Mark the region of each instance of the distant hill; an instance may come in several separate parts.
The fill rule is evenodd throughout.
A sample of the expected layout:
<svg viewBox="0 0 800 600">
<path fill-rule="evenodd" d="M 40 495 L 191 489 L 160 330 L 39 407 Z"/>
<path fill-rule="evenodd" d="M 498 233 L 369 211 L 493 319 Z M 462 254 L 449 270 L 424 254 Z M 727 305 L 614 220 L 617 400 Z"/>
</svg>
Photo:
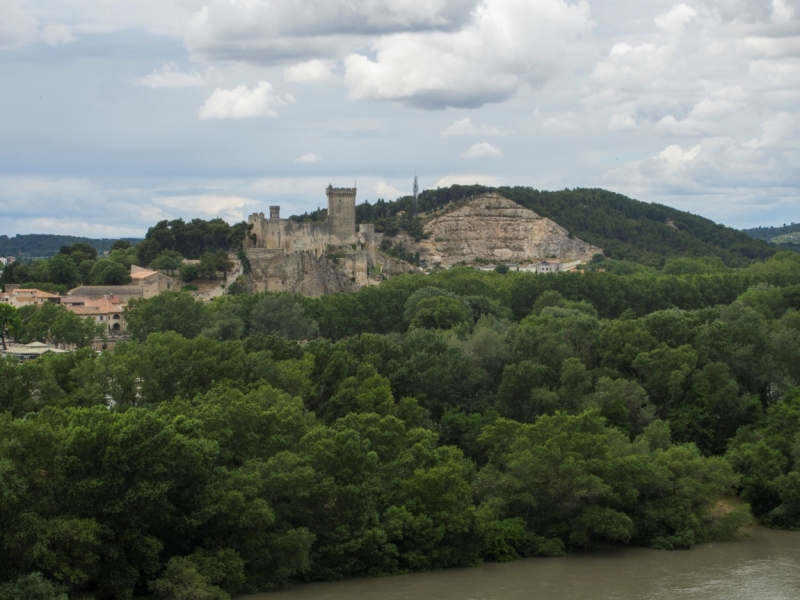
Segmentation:
<svg viewBox="0 0 800 600">
<path fill-rule="evenodd" d="M 742 230 L 745 233 L 754 238 L 766 241 L 770 241 L 777 237 L 786 236 L 790 234 L 800 233 L 800 223 L 793 223 L 790 225 L 785 225 L 782 227 L 761 227 Z M 780 243 L 778 240 L 774 243 Z"/>
<path fill-rule="evenodd" d="M 424 191 L 419 198 L 419 211 L 424 212 L 443 205 L 483 193 L 495 192 L 554 221 L 582 240 L 603 249 L 606 256 L 620 260 L 627 260 L 660 267 L 667 258 L 682 256 L 717 256 L 730 266 L 743 266 L 755 260 L 768 258 L 779 249 L 763 241 L 699 216 L 662 205 L 634 200 L 623 195 L 600 189 L 578 189 L 558 191 L 541 191 L 526 187 L 508 187 L 456 186 Z M 403 220 L 409 221 L 407 216 L 413 209 L 413 200 L 410 196 L 389 202 L 382 201 L 357 206 L 357 221 L 376 223 L 376 228 L 383 228 L 390 233 L 397 213 L 404 210 Z"/>
<path fill-rule="evenodd" d="M 36 258 L 49 257 L 58 254 L 62 246 L 81 242 L 90 244 L 100 252 L 108 251 L 117 240 L 123 239 L 133 244 L 138 243 L 142 239 L 132 238 L 96 239 L 64 235 L 42 234 L 29 234 L 19 235 L 12 237 L 5 235 L 0 235 L 0 256 L 14 256 L 18 258 Z"/>
</svg>

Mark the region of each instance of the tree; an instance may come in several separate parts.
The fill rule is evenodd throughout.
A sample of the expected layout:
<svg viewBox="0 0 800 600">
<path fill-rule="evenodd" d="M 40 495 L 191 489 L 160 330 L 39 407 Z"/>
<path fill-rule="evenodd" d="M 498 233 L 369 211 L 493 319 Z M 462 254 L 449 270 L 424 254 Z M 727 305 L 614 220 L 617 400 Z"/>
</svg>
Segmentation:
<svg viewBox="0 0 800 600">
<path fill-rule="evenodd" d="M 227 280 L 227 275 L 230 270 L 233 269 L 234 263 L 229 259 L 228 252 L 224 250 L 221 250 L 216 253 L 216 270 L 223 272 L 226 280 Z"/>
<path fill-rule="evenodd" d="M 252 310 L 250 318 L 251 322 L 250 330 L 252 334 L 261 335 L 277 335 L 291 339 L 308 339 L 316 336 L 319 329 L 316 322 L 305 316 L 302 306 L 291 296 L 287 294 L 274 295 L 265 293 L 256 303 Z"/>
<path fill-rule="evenodd" d="M 183 263 L 183 257 L 179 252 L 171 250 L 163 250 L 151 263 L 151 267 L 155 269 L 168 271 L 174 276 L 176 270 L 180 270 Z"/>
<path fill-rule="evenodd" d="M 141 266 L 148 266 L 158 255 L 161 249 L 159 242 L 151 238 L 149 238 L 144 240 L 135 246 L 137 258 Z"/>
<path fill-rule="evenodd" d="M 88 275 L 92 285 L 125 285 L 131 283 L 131 278 L 128 270 L 121 264 L 115 261 L 108 259 L 102 259 L 93 265 Z"/>
<path fill-rule="evenodd" d="M 47 281 L 69 287 L 74 287 L 80 283 L 81 279 L 81 274 L 76 263 L 71 256 L 64 254 L 58 254 L 47 261 L 48 276 Z"/>
<path fill-rule="evenodd" d="M 187 283 L 192 281 L 198 278 L 198 270 L 195 264 L 187 264 L 183 265 L 180 271 L 180 277 L 183 281 Z"/>
<path fill-rule="evenodd" d="M 436 296 L 419 301 L 416 313 L 410 324 L 417 327 L 444 329 L 449 329 L 460 323 L 472 322 L 472 311 L 464 306 L 464 302 L 459 299 L 455 299 L 444 296 Z"/>
<path fill-rule="evenodd" d="M 219 261 L 217 255 L 209 252 L 207 252 L 200 256 L 200 262 L 196 265 L 198 276 L 201 278 L 210 279 L 214 279 L 218 270 L 218 263 Z"/>
<path fill-rule="evenodd" d="M 65 255 L 71 258 L 75 265 L 78 265 L 85 260 L 95 260 L 98 254 L 97 249 L 87 243 L 79 242 L 68 246 L 63 246 L 60 251 L 60 255 Z"/>
<path fill-rule="evenodd" d="M 217 586 L 211 585 L 208 578 L 198 573 L 196 566 L 191 560 L 185 557 L 173 557 L 168 563 L 165 572 L 161 577 L 150 584 L 150 588 L 154 593 L 154 597 L 158 600 L 227 600 L 231 597 Z"/>
<path fill-rule="evenodd" d="M 20 317 L 16 308 L 6 303 L 0 303 L 0 339 L 3 349 L 7 349 L 6 342 L 6 337 L 15 337 L 19 328 L 21 325 Z"/>
<path fill-rule="evenodd" d="M 126 250 L 131 247 L 131 243 L 126 240 L 118 240 L 111 246 L 111 251 L 120 250 Z"/>
<path fill-rule="evenodd" d="M 163 292 L 151 299 L 135 298 L 130 300 L 124 312 L 129 331 L 134 339 L 141 341 L 145 341 L 150 333 L 159 332 L 174 331 L 189 339 L 198 335 L 206 325 L 207 317 L 204 305 L 185 292 Z"/>
<path fill-rule="evenodd" d="M 0 584 L 0 600 L 68 600 L 68 596 L 64 588 L 48 580 L 40 572 L 34 572 L 20 577 L 12 582 Z"/>
</svg>

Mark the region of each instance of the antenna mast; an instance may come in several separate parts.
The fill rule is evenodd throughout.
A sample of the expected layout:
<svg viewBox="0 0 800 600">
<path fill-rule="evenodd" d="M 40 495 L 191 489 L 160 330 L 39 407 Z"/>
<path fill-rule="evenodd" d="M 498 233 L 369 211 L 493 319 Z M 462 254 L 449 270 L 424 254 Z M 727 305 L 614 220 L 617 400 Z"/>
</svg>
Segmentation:
<svg viewBox="0 0 800 600">
<path fill-rule="evenodd" d="M 418 216 L 418 182 L 416 173 L 414 177 L 413 189 L 414 211 L 414 216 Z"/>
</svg>

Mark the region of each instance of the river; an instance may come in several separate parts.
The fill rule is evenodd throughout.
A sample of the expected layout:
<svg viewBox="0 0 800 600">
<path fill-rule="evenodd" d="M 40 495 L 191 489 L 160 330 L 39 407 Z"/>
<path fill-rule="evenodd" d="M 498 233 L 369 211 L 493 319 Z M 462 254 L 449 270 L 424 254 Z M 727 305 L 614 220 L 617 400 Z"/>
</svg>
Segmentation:
<svg viewBox="0 0 800 600">
<path fill-rule="evenodd" d="M 641 548 L 629 548 L 546 559 L 536 558 L 501 564 L 489 563 L 473 569 L 455 569 L 415 574 L 327 583 L 304 584 L 285 591 L 242 596 L 236 600 L 586 600 L 797 600 L 800 596 L 800 533 L 753 528 L 750 537 L 741 540 L 698 545 L 687 551 L 660 551 Z"/>
</svg>

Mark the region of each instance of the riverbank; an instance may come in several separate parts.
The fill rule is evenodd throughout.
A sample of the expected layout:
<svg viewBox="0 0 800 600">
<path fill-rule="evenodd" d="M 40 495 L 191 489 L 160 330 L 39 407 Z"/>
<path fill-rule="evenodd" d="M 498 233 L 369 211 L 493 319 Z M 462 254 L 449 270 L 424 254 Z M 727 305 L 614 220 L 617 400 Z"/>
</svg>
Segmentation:
<svg viewBox="0 0 800 600">
<path fill-rule="evenodd" d="M 240 596 L 236 600 L 429 600 L 603 600 L 635 598 L 639 600 L 795 600 L 800 594 L 800 532 L 779 531 L 756 527 L 751 530 L 749 537 L 736 541 L 701 544 L 687 551 L 661 551 L 644 548 L 632 548 L 572 555 L 561 558 L 531 558 L 508 563 L 488 563 L 473 569 L 456 569 L 379 578 L 299 585 L 292 589 L 278 592 Z"/>
</svg>

